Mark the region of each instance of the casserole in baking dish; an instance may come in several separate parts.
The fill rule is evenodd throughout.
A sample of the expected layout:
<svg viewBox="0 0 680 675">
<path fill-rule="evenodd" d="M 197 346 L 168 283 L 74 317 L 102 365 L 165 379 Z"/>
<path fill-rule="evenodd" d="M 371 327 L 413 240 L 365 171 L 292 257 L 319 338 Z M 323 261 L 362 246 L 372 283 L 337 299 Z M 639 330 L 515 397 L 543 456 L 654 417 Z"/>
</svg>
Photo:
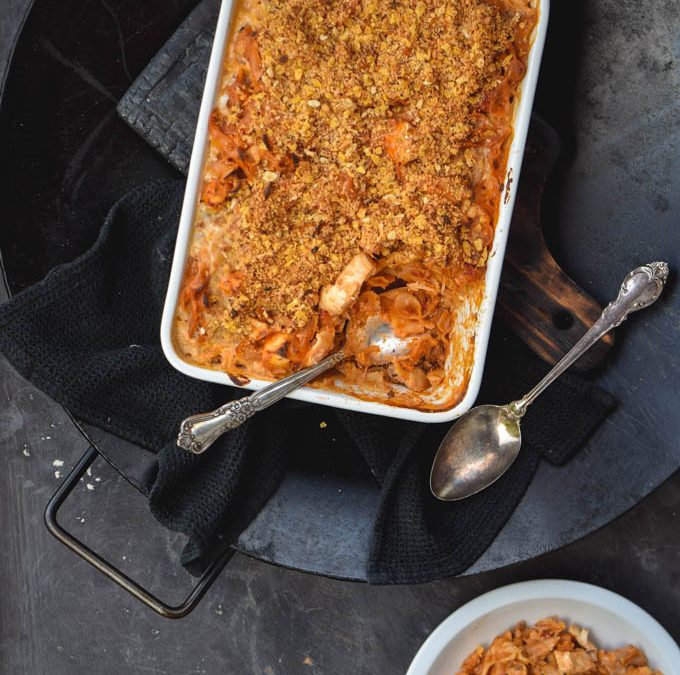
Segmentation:
<svg viewBox="0 0 680 675">
<path fill-rule="evenodd" d="M 416 419 L 447 420 L 469 408 L 478 390 L 512 204 L 547 20 L 547 5 L 530 0 L 245 0 L 236 7 L 222 6 L 198 128 L 162 328 L 165 355 L 184 373 L 210 380 L 256 388 L 324 358 L 346 340 L 351 357 L 295 396 L 317 402 Z M 372 365 L 369 354 L 351 349 L 353 328 L 375 314 L 390 322 L 398 336 L 411 338 L 408 355 L 387 365 Z"/>
</svg>

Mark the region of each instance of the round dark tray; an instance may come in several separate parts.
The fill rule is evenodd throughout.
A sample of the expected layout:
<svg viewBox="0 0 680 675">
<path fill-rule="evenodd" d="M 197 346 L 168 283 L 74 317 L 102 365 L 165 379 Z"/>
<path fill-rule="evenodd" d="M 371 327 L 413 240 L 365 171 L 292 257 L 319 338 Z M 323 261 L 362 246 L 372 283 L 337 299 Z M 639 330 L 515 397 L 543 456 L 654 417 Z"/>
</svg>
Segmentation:
<svg viewBox="0 0 680 675">
<path fill-rule="evenodd" d="M 0 110 L 0 143 L 6 168 L 0 188 L 0 246 L 10 287 L 14 293 L 39 279 L 55 265 L 74 258 L 95 240 L 98 225 L 115 199 L 144 180 L 178 174 L 116 116 L 115 103 L 194 5 L 193 0 L 97 3 L 59 3 L 37 0 L 18 43 Z M 568 152 L 553 184 L 567 185 L 564 192 L 553 189 L 546 213 L 561 225 L 546 232 L 561 262 L 575 280 L 599 299 L 613 297 L 625 272 L 637 264 L 659 258 L 668 260 L 676 270 L 680 262 L 679 203 L 666 178 L 679 173 L 680 154 L 662 133 L 641 132 L 646 122 L 638 109 L 642 100 L 664 109 L 658 82 L 639 77 L 632 92 L 627 70 L 607 72 L 609 87 L 628 87 L 627 108 L 601 146 L 591 145 L 601 116 L 602 101 L 583 98 L 572 121 L 573 96 L 586 86 L 588 76 L 598 65 L 590 59 L 590 46 L 579 39 L 585 23 L 576 3 L 555 3 L 537 106 L 543 117 L 569 142 L 575 126 L 581 144 L 568 173 Z M 476 572 L 524 560 L 577 539 L 627 510 L 680 466 L 680 411 L 677 401 L 680 299 L 672 284 L 663 303 L 635 319 L 621 332 L 619 348 L 599 377 L 602 386 L 615 395 L 621 405 L 578 456 L 564 469 L 542 464 L 523 501 L 491 547 L 469 571 Z M 277 493 L 236 544 L 240 550 L 267 561 L 336 577 L 364 579 L 372 519 L 379 498 L 376 486 L 337 428 L 319 429 L 325 410 L 313 407 L 305 412 L 308 427 L 320 430 L 301 438 L 300 459 Z M 106 455 L 133 480 L 149 460 L 148 453 L 97 430 L 92 430 Z M 579 56 L 588 67 L 579 69 Z"/>
</svg>

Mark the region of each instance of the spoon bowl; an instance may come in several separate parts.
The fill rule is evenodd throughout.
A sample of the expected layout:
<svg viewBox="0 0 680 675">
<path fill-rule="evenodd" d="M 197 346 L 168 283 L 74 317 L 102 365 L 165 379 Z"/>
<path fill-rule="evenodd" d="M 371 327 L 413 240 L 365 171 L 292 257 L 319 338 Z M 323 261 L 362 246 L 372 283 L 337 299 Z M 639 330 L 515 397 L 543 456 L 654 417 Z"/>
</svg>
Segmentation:
<svg viewBox="0 0 680 675">
<path fill-rule="evenodd" d="M 361 349 L 369 348 L 372 350 L 369 357 L 370 362 L 375 365 L 383 365 L 407 356 L 414 343 L 414 338 L 401 338 L 396 335 L 391 324 L 379 316 L 372 316 L 367 319 L 364 324 L 354 330 Z"/>
<path fill-rule="evenodd" d="M 543 391 L 574 363 L 605 334 L 625 321 L 629 314 L 648 307 L 658 299 L 668 278 L 669 268 L 666 262 L 656 262 L 633 269 L 624 279 L 617 298 L 606 307 L 599 318 L 586 333 L 560 360 L 539 383 L 521 399 L 504 406 L 484 405 L 472 409 L 460 418 L 443 439 L 434 460 L 430 476 L 430 487 L 434 496 L 445 501 L 460 500 L 478 493 L 499 479 L 516 459 L 521 447 L 520 421 L 527 409 Z"/>
<path fill-rule="evenodd" d="M 512 413 L 506 406 L 484 405 L 472 409 L 462 416 L 448 432 L 442 441 L 436 455 L 430 477 L 430 487 L 435 496 L 444 501 L 456 501 L 480 492 L 501 477 L 512 464 L 520 451 L 521 443 L 520 418 Z"/>
</svg>

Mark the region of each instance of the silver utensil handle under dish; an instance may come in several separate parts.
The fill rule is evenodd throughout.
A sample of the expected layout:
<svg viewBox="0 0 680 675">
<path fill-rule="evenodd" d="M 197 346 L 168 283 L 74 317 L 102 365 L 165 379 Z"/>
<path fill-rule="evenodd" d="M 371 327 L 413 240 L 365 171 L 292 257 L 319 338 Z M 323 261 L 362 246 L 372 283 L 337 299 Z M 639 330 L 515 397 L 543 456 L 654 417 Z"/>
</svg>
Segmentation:
<svg viewBox="0 0 680 675">
<path fill-rule="evenodd" d="M 586 333 L 540 382 L 523 398 L 508 405 L 508 409 L 517 416 L 521 417 L 538 396 L 602 337 L 625 321 L 629 314 L 647 307 L 656 302 L 663 289 L 670 270 L 666 262 L 654 262 L 637 268 L 630 272 L 623 281 L 618 297 L 605 308 L 600 317 Z"/>
<path fill-rule="evenodd" d="M 177 441 L 178 446 L 195 454 L 203 453 L 224 433 L 239 426 L 256 413 L 272 405 L 317 376 L 335 366 L 344 359 L 344 352 L 338 351 L 317 364 L 276 382 L 246 397 L 230 402 L 211 412 L 193 415 L 182 421 Z"/>
</svg>

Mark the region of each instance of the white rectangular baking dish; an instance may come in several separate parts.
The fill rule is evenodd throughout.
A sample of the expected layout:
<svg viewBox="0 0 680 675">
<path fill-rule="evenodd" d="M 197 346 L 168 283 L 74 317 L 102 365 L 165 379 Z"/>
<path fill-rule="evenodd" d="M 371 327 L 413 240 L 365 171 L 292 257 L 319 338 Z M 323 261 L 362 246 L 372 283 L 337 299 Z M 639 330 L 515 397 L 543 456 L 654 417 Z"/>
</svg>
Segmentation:
<svg viewBox="0 0 680 675">
<path fill-rule="evenodd" d="M 473 329 L 475 333 L 471 373 L 466 393 L 460 402 L 449 410 L 428 412 L 359 399 L 347 394 L 304 387 L 291 394 L 291 398 L 345 409 L 421 422 L 444 422 L 457 418 L 472 406 L 479 392 L 509 229 L 523 156 L 548 23 L 549 0 L 540 0 L 540 13 L 533 45 L 529 55 L 527 72 L 521 86 L 520 97 L 516 112 L 513 139 L 509 153 L 506 175 L 512 179 L 500 207 L 493 245 L 486 271 L 484 296 L 479 309 L 477 322 Z M 235 385 L 226 373 L 189 364 L 179 356 L 172 338 L 173 321 L 190 244 L 194 216 L 198 202 L 205 155 L 208 144 L 208 126 L 210 114 L 216 103 L 233 12 L 237 3 L 232 0 L 223 0 L 218 20 L 194 142 L 170 278 L 164 308 L 161 327 L 161 343 L 167 359 L 179 371 L 194 378 L 231 386 Z M 270 382 L 253 379 L 244 388 L 258 391 Z"/>
</svg>

